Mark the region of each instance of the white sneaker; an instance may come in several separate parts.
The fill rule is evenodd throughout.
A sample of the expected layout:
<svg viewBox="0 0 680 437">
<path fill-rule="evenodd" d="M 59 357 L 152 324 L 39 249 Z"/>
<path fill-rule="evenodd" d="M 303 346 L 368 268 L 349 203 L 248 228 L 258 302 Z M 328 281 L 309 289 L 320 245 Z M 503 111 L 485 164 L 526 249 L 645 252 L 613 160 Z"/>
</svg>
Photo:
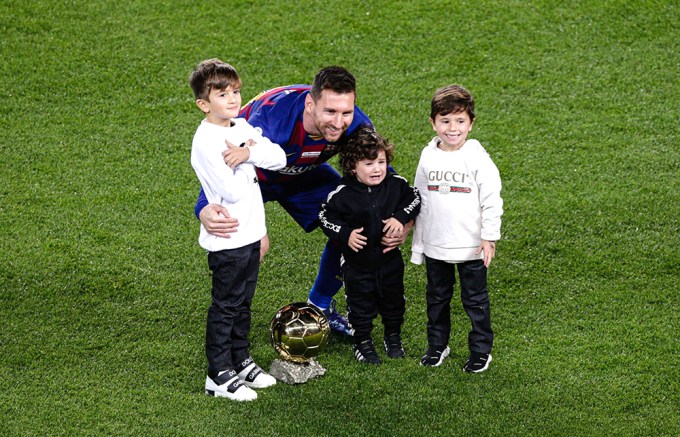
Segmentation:
<svg viewBox="0 0 680 437">
<path fill-rule="evenodd" d="M 206 377 L 205 390 L 206 395 L 218 397 L 224 397 L 238 401 L 251 401 L 257 399 L 257 393 L 253 390 L 242 383 L 234 370 L 227 370 L 219 373 L 217 377 L 214 379 L 209 376 Z"/>
<path fill-rule="evenodd" d="M 254 363 L 253 359 L 250 357 L 238 365 L 236 369 L 241 369 L 238 374 L 238 379 L 246 386 L 252 388 L 264 388 L 272 386 L 276 384 L 276 379 L 272 376 L 262 370 L 258 365 Z"/>
</svg>

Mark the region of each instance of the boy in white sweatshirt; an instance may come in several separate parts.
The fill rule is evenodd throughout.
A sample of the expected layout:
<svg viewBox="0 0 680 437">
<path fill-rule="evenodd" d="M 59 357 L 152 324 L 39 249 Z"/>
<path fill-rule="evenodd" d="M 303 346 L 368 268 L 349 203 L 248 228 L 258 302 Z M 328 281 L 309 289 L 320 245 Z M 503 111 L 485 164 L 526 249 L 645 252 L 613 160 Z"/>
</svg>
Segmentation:
<svg viewBox="0 0 680 437">
<path fill-rule="evenodd" d="M 251 305 L 259 272 L 260 254 L 260 240 L 266 235 L 265 212 L 255 167 L 276 170 L 285 167 L 286 157 L 282 149 L 263 136 L 242 118 L 237 118 L 241 105 L 241 79 L 232 66 L 217 59 L 211 59 L 199 63 L 190 76 L 189 81 L 195 96 L 197 105 L 205 115 L 193 138 L 191 157 L 191 163 L 209 202 L 227 207 L 230 213 L 239 218 L 239 230 L 228 238 L 213 236 L 201 225 L 199 244 L 208 251 L 208 262 L 212 275 L 211 304 L 208 311 L 206 327 L 206 352 L 208 368 L 205 386 L 206 394 L 241 401 L 254 400 L 258 396 L 252 388 L 263 388 L 275 384 L 276 380 L 261 369 L 250 356 L 248 335 L 251 323 Z"/>
<path fill-rule="evenodd" d="M 448 345 L 451 330 L 450 307 L 457 268 L 460 283 L 462 304 L 472 324 L 468 337 L 469 358 L 463 366 L 463 371 L 479 373 L 487 369 L 492 359 L 493 332 L 491 327 L 489 298 L 487 287 L 487 269 L 495 254 L 495 242 L 500 239 L 501 218 L 503 211 L 500 176 L 497 168 L 478 140 L 466 139 L 475 120 L 474 100 L 467 90 L 458 85 L 449 85 L 436 91 L 432 100 L 430 122 L 437 135 L 422 151 L 415 178 L 415 186 L 421 192 L 422 206 L 416 221 L 413 239 L 411 263 L 420 264 L 425 262 L 427 271 L 427 285 L 426 289 L 428 349 L 421 359 L 421 365 L 439 366 L 450 353 Z"/>
</svg>

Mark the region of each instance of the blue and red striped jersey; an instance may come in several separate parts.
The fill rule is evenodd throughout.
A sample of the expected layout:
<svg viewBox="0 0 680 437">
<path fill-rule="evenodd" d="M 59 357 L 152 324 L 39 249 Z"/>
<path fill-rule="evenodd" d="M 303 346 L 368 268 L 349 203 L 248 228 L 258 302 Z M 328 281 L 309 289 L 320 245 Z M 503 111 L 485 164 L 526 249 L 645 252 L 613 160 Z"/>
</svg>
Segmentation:
<svg viewBox="0 0 680 437">
<path fill-rule="evenodd" d="M 257 169 L 258 177 L 264 183 L 283 183 L 292 181 L 297 176 L 316 167 L 325 162 L 338 153 L 336 145 L 327 143 L 325 139 L 312 138 L 305 131 L 303 127 L 303 114 L 305 107 L 305 99 L 311 87 L 307 85 L 291 85 L 272 89 L 264 92 L 255 97 L 244 106 L 239 113 L 239 117 L 243 117 L 253 126 L 262 130 L 262 135 L 268 138 L 273 142 L 279 144 L 286 154 L 287 164 L 283 169 L 276 171 Z M 355 106 L 353 121 L 344 135 L 348 135 L 361 125 L 373 125 L 365 113 Z"/>
</svg>

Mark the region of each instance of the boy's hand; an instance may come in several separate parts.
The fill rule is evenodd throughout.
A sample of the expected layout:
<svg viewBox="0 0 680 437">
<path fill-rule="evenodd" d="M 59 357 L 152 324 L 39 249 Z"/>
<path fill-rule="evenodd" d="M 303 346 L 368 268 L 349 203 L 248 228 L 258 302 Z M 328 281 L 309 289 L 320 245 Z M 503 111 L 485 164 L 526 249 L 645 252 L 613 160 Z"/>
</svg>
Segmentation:
<svg viewBox="0 0 680 437">
<path fill-rule="evenodd" d="M 353 230 L 351 234 L 348 241 L 348 245 L 353 251 L 357 252 L 366 246 L 367 237 L 360 234 L 364 229 L 364 227 Z"/>
<path fill-rule="evenodd" d="M 225 164 L 231 168 L 231 169 L 235 169 L 238 165 L 248 160 L 250 156 L 250 151 L 247 146 L 254 146 L 255 142 L 252 140 L 248 140 L 243 146 L 237 146 L 226 140 L 225 141 L 227 148 L 222 154 Z"/>
<path fill-rule="evenodd" d="M 401 237 L 403 233 L 404 226 L 396 219 L 393 217 L 382 221 L 385 225 L 383 229 L 383 234 L 390 238 Z"/>
<path fill-rule="evenodd" d="M 484 265 L 488 268 L 491 262 L 495 255 L 495 242 L 491 241 L 483 240 L 475 253 L 478 254 L 483 251 L 484 255 L 483 257 Z"/>
<path fill-rule="evenodd" d="M 387 233 L 383 233 L 381 244 L 384 248 L 382 253 L 386 253 L 398 247 L 405 242 L 406 236 L 411 230 L 414 225 L 414 221 L 410 221 L 404 225 L 401 234 L 393 237 L 389 236 Z"/>
</svg>

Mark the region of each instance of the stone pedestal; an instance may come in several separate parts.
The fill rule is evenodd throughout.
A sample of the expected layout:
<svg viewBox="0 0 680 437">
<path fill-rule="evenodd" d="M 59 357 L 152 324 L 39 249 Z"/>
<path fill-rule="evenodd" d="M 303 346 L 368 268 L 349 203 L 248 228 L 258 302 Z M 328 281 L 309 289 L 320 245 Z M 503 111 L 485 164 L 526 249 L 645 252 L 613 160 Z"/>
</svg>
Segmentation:
<svg viewBox="0 0 680 437">
<path fill-rule="evenodd" d="M 269 373 L 270 374 L 280 381 L 289 384 L 299 384 L 304 383 L 313 378 L 319 377 L 324 375 L 326 371 L 317 361 L 312 359 L 307 363 L 297 363 L 276 359 L 272 363 Z"/>
</svg>

